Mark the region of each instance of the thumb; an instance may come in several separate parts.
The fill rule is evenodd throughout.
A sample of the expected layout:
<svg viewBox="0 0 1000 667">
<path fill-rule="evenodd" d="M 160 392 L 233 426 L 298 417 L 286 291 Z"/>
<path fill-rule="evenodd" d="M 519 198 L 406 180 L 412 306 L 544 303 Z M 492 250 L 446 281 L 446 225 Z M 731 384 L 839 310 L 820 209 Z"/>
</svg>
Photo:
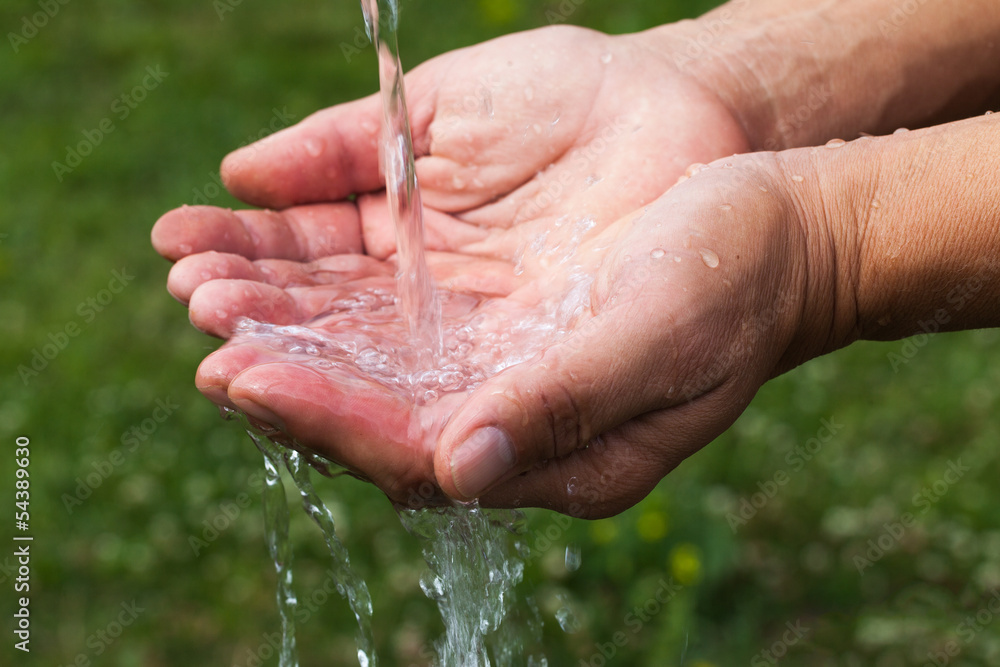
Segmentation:
<svg viewBox="0 0 1000 667">
<path fill-rule="evenodd" d="M 666 365 L 673 363 L 673 356 L 660 353 L 664 346 L 664 329 L 653 324 L 649 316 L 635 319 L 636 313 L 621 313 L 621 307 L 593 318 L 567 339 L 547 349 L 540 358 L 511 367 L 482 384 L 452 418 L 442 435 L 435 453 L 435 476 L 444 493 L 461 500 L 475 499 L 498 484 L 549 460 L 561 458 L 589 445 L 593 438 L 639 415 L 668 406 L 671 391 L 664 386 Z"/>
</svg>

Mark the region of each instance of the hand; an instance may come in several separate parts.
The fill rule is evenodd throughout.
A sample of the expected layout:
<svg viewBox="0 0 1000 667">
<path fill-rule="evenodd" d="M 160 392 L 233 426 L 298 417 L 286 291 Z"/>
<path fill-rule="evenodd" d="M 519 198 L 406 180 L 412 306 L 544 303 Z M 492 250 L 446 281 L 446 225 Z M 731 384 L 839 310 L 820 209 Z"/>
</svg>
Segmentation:
<svg viewBox="0 0 1000 667">
<path fill-rule="evenodd" d="M 547 234 L 552 244 L 579 228 L 562 222 L 589 216 L 595 234 L 624 214 L 649 201 L 677 180 L 687 165 L 744 150 L 747 142 L 728 111 L 706 87 L 678 73 L 668 58 L 646 48 L 644 41 L 570 28 L 554 28 L 511 36 L 438 58 L 415 70 L 407 79 L 418 167 L 426 211 L 427 238 L 436 279 L 449 290 L 503 296 L 547 271 L 543 255 L 518 278 L 513 271 L 514 256 L 531 240 Z M 160 254 L 178 261 L 167 284 L 173 294 L 190 305 L 192 323 L 209 333 L 227 338 L 241 317 L 280 324 L 303 323 L 362 281 L 384 281 L 393 269 L 381 260 L 391 257 L 394 245 L 383 194 L 362 194 L 382 188 L 376 154 L 381 105 L 374 97 L 318 113 L 297 126 L 229 156 L 222 167 L 228 188 L 246 201 L 284 210 L 231 212 L 207 207 L 183 208 L 165 215 L 153 230 L 153 242 Z M 431 469 L 398 454 L 399 437 L 388 438 L 386 449 L 368 448 L 369 458 L 350 456 L 346 449 L 366 450 L 365 438 L 346 441 L 317 416 L 318 405 L 337 387 L 313 387 L 316 393 L 277 390 L 280 366 L 280 358 L 231 346 L 208 358 L 199 371 L 199 387 L 220 405 L 258 408 L 259 415 L 371 477 L 396 498 L 417 479 L 427 479 Z M 386 407 L 386 397 L 368 404 Z M 344 198 L 361 192 L 356 204 Z M 442 403 L 438 422 L 449 412 Z M 395 456 L 400 465 L 386 467 Z"/>
</svg>

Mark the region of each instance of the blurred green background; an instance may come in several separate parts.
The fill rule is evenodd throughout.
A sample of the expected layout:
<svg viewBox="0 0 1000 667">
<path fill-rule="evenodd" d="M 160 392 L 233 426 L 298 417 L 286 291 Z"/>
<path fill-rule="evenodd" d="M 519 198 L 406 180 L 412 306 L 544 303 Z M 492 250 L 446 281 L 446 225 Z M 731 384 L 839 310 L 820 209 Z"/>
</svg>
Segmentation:
<svg viewBox="0 0 1000 667">
<path fill-rule="evenodd" d="M 0 536 L 11 544 L 15 437 L 31 438 L 32 653 L 13 652 L 13 546 L 0 547 L 4 629 L 0 665 L 243 666 L 279 625 L 254 476 L 262 469 L 258 454 L 236 424 L 223 422 L 192 385 L 195 367 L 218 343 L 195 331 L 163 287 L 169 266 L 148 247 L 149 228 L 162 212 L 187 202 L 237 206 L 217 185 L 217 163 L 228 151 L 325 106 L 371 93 L 377 84 L 371 49 L 347 61 L 339 45 L 353 43 L 361 27 L 360 9 L 354 1 L 126 0 L 22 2 L 0 4 L 0 128 L 0 495 L 5 507 Z M 645 502 L 615 519 L 586 523 L 529 511 L 526 541 L 534 549 L 521 592 L 533 595 L 545 620 L 545 645 L 550 665 L 906 665 L 939 664 L 1000 665 L 1000 627 L 986 603 L 1000 584 L 997 390 L 1000 378 L 998 332 L 985 331 L 855 347 L 813 362 L 769 384 L 734 428 L 668 478 Z M 376 636 L 384 665 L 426 665 L 426 648 L 441 631 L 437 613 L 419 591 L 420 550 L 378 492 L 350 479 L 319 483 L 340 522 L 341 535 L 374 594 Z M 460 3 L 405 0 L 401 41 L 407 67 L 443 51 L 543 24 L 564 11 L 556 0 L 478 0 Z M 353 660 L 353 621 L 343 599 L 319 595 L 327 567 L 319 534 L 300 512 L 292 526 L 301 596 L 311 615 L 298 635 L 303 665 L 350 665 Z M 572 1 L 566 21 L 612 32 L 632 31 L 704 12 L 712 0 Z M 684 588 L 656 613 L 637 614 L 670 576 Z M 94 148 L 70 171 L 57 174 L 52 164 L 90 135 Z M 150 67 L 167 75 L 131 108 L 119 99 L 147 77 Z M 49 6 L 58 9 L 34 35 L 24 21 Z M 563 560 L 567 544 L 582 550 L 582 567 L 568 573 Z M 564 633 L 554 615 L 567 606 L 576 618 Z M 794 446 L 820 447 L 810 461 L 793 457 Z M 834 438 L 816 442 L 825 421 L 836 425 Z M 746 525 L 732 522 L 744 499 L 763 508 L 743 505 Z M 968 473 L 947 475 L 960 458 Z M 872 560 L 860 574 L 858 556 Z M 898 529 L 907 511 L 916 519 Z M 192 549 L 192 535 L 207 543 Z"/>
</svg>

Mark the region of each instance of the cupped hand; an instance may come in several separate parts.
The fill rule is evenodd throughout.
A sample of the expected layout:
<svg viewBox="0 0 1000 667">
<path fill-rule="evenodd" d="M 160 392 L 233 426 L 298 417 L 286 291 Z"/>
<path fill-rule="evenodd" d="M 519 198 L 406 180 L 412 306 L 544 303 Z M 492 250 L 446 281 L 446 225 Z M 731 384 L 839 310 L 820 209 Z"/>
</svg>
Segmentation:
<svg viewBox="0 0 1000 667">
<path fill-rule="evenodd" d="M 678 179 L 688 165 L 743 151 L 747 144 L 741 128 L 708 87 L 678 72 L 661 53 L 647 48 L 641 40 L 563 27 L 513 35 L 436 58 L 410 73 L 407 86 L 432 268 L 440 285 L 457 293 L 510 298 L 488 303 L 502 321 L 505 307 L 521 313 L 542 301 L 554 284 L 551 254 L 528 251 L 539 238 L 551 247 L 579 243 L 660 194 Z M 202 330 L 227 338 L 241 317 L 277 324 L 307 323 L 353 291 L 389 283 L 394 242 L 378 166 L 380 102 L 372 97 L 315 114 L 296 126 L 229 155 L 221 170 L 228 188 L 244 201 L 278 210 L 229 211 L 207 207 L 186 207 L 164 215 L 152 232 L 158 252 L 176 262 L 167 287 L 190 307 L 191 319 Z M 349 377 L 338 386 L 326 377 L 306 377 L 274 351 L 250 344 L 226 347 L 203 362 L 198 385 L 216 403 L 242 408 L 369 477 L 397 501 L 405 502 L 428 479 L 455 497 L 478 495 L 467 482 L 459 489 L 444 458 L 454 449 L 462 421 L 464 395 L 445 395 L 423 411 L 421 433 L 444 432 L 440 447 L 427 446 L 427 438 L 413 438 L 410 400 Z M 548 486 L 557 470 L 577 468 L 555 463 L 502 486 L 489 499 L 508 504 L 541 504 L 572 511 Z M 598 499 L 582 514 L 603 513 L 622 504 Z M 520 454 L 514 469 L 546 458 Z M 589 258 L 589 270 L 599 275 L 597 258 Z M 524 254 L 528 259 L 517 273 L 512 266 Z M 587 451 L 596 452 L 613 440 L 606 438 Z"/>
<path fill-rule="evenodd" d="M 707 85 L 679 72 L 670 59 L 640 36 L 611 36 L 574 27 L 553 27 L 508 36 L 437 57 L 412 71 L 406 80 L 419 181 L 425 207 L 426 243 L 430 250 L 512 261 L 519 249 L 543 235 L 559 235 L 561 220 L 586 217 L 594 221 L 594 232 L 659 196 L 691 165 L 747 150 L 743 129 Z M 232 153 L 223 163 L 222 176 L 230 191 L 245 202 L 279 211 L 230 211 L 208 207 L 186 207 L 165 215 L 153 230 L 154 247 L 169 260 L 188 259 L 172 273 L 168 287 L 184 303 L 207 280 L 233 278 L 270 282 L 242 260 L 280 259 L 306 263 L 344 252 L 362 252 L 383 260 L 396 249 L 379 167 L 381 105 L 377 95 L 316 113 L 297 125 Z M 213 333 L 226 332 L 225 322 L 206 327 Z"/>
</svg>

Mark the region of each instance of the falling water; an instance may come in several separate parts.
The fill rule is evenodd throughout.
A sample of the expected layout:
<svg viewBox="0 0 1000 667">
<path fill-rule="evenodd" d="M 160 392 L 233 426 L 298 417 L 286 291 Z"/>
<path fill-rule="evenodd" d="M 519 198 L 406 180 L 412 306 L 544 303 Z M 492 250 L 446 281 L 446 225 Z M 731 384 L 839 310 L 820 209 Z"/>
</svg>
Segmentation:
<svg viewBox="0 0 1000 667">
<path fill-rule="evenodd" d="M 416 348 L 429 350 L 433 354 L 440 352 L 440 307 L 436 299 L 434 285 L 426 262 L 425 253 L 422 202 L 416 176 L 414 152 L 405 93 L 403 72 L 398 51 L 398 37 L 399 13 L 397 0 L 361 0 L 369 38 L 377 49 L 380 87 L 383 110 L 381 153 L 389 208 L 395 226 L 397 245 L 397 291 L 401 310 Z"/>
</svg>

